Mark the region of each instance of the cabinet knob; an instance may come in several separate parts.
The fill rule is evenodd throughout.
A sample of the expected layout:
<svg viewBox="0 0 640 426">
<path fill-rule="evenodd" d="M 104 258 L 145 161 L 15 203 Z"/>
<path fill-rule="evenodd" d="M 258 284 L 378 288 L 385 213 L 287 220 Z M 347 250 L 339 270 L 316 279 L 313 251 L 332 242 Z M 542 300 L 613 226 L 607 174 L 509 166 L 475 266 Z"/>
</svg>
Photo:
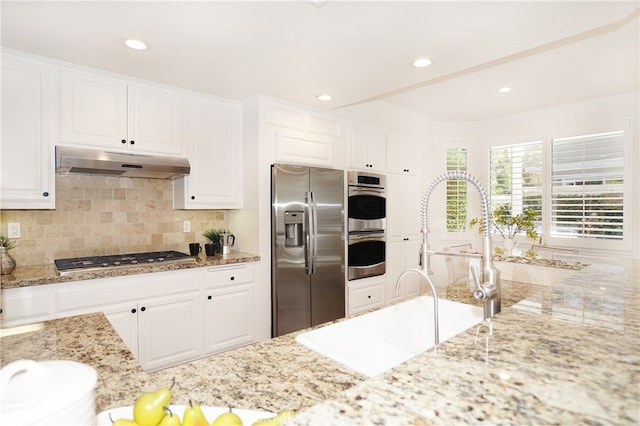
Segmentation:
<svg viewBox="0 0 640 426">
<path fill-rule="evenodd" d="M 367 296 L 369 300 L 370 299 L 373 297 L 370 295 Z"/>
<path fill-rule="evenodd" d="M 142 307 L 140 308 L 142 312 L 146 311 L 146 307 Z"/>
<path fill-rule="evenodd" d="M 126 144 L 127 143 L 126 139 L 122 139 L 121 142 L 122 144 Z"/>
<path fill-rule="evenodd" d="M 129 143 L 131 144 L 129 145 L 134 145 L 135 143 L 134 139 L 133 141 L 132 139 Z"/>
<path fill-rule="evenodd" d="M 212 298 L 212 296 L 210 295 L 206 297 L 208 298 L 206 299 L 211 300 Z"/>
<path fill-rule="evenodd" d="M 230 278 L 231 281 L 234 281 L 235 279 L 234 275 L 233 277 L 232 275 Z"/>
<path fill-rule="evenodd" d="M 131 313 L 134 314 L 138 311 L 134 308 L 132 310 L 131 308 Z"/>
<path fill-rule="evenodd" d="M 193 200 L 195 200 L 195 196 L 192 195 L 191 198 Z"/>
<path fill-rule="evenodd" d="M 0 308 L 0 315 L 3 311 L 2 308 Z"/>
<path fill-rule="evenodd" d="M 49 196 L 49 192 L 45 192 L 47 191 L 43 192 L 43 194 L 41 194 L 45 197 L 48 197 Z"/>
</svg>

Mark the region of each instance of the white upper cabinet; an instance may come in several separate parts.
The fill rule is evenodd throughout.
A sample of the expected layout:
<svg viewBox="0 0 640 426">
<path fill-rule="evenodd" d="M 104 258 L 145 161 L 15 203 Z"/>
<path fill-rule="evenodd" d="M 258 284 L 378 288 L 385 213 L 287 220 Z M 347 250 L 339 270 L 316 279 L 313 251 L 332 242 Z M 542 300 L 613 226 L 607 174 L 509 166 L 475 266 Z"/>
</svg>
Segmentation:
<svg viewBox="0 0 640 426">
<path fill-rule="evenodd" d="M 146 153 L 170 154 L 179 155 L 183 154 L 183 143 L 185 136 L 186 95 L 180 92 L 158 87 L 129 83 L 123 80 L 92 73 L 67 69 L 61 69 L 60 74 L 59 142 L 84 145 L 123 151 L 130 150 Z"/>
<path fill-rule="evenodd" d="M 219 100 L 214 98 L 193 96 L 189 102 L 187 155 L 191 166 L 191 174 L 174 182 L 174 208 L 185 209 L 237 209 L 243 206 L 242 129 L 242 108 L 240 104 Z"/>
<path fill-rule="evenodd" d="M 387 153 L 387 171 L 390 173 L 400 173 L 409 175 L 420 176 L 423 174 L 424 164 L 425 160 L 424 155 L 424 147 L 420 140 L 412 134 L 395 131 L 389 131 L 387 134 L 387 143 L 386 147 Z"/>
<path fill-rule="evenodd" d="M 383 129 L 356 123 L 352 123 L 351 128 L 349 146 L 349 168 L 381 172 L 385 172 L 387 167 L 387 132 Z"/>
<path fill-rule="evenodd" d="M 52 80 L 53 72 L 51 67 L 27 59 L 20 56 L 2 52 L 2 121 L 0 167 L 0 209 L 55 209 L 55 178 L 53 168 L 53 152 L 50 148 L 49 139 L 51 135 L 52 123 L 51 110 L 54 99 Z"/>
<path fill-rule="evenodd" d="M 262 103 L 261 115 L 268 139 L 268 143 L 273 143 L 273 158 L 274 162 L 290 163 L 339 168 L 343 167 L 343 154 L 344 124 L 341 120 L 325 115 L 284 104 L 269 101 Z"/>
</svg>

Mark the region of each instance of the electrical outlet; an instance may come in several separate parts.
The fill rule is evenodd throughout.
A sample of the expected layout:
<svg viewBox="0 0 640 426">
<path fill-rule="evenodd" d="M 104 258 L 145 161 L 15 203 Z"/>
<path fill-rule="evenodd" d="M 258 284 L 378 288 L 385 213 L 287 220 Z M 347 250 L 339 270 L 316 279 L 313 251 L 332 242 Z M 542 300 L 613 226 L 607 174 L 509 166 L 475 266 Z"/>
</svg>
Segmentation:
<svg viewBox="0 0 640 426">
<path fill-rule="evenodd" d="M 191 230 L 191 226 L 190 221 L 183 221 L 183 232 L 190 232 Z"/>
<path fill-rule="evenodd" d="M 8 223 L 8 238 L 20 238 L 20 223 Z"/>
</svg>

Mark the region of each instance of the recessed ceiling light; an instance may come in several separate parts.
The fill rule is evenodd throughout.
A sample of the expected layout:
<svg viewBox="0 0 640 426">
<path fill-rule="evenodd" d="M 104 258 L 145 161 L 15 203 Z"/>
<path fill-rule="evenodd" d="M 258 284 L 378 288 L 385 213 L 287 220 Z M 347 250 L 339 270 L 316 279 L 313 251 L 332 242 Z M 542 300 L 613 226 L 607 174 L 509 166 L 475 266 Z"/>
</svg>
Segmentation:
<svg viewBox="0 0 640 426">
<path fill-rule="evenodd" d="M 316 95 L 316 98 L 321 101 L 326 102 L 332 100 L 332 96 L 328 94 L 319 94 L 321 95 Z"/>
<path fill-rule="evenodd" d="M 429 66 L 432 64 L 432 60 L 428 58 L 419 58 L 415 59 L 412 63 L 412 66 L 418 68 L 424 68 Z"/>
<path fill-rule="evenodd" d="M 498 90 L 499 93 L 507 93 L 511 91 L 512 90 L 511 87 L 505 87 L 507 86 L 503 87 L 499 89 Z"/>
<path fill-rule="evenodd" d="M 146 43 L 140 40 L 134 39 L 128 39 L 124 41 L 124 44 L 128 47 L 135 50 L 144 50 L 148 49 L 148 47 Z"/>
</svg>

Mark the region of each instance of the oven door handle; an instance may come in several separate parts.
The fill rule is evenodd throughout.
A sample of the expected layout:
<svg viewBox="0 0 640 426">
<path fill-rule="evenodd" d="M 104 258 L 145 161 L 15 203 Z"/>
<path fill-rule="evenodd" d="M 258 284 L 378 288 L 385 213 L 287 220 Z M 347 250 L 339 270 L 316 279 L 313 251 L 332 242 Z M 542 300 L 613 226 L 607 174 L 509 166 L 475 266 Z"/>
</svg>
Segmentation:
<svg viewBox="0 0 640 426">
<path fill-rule="evenodd" d="M 364 193 L 365 195 L 382 196 L 384 197 L 385 193 L 385 189 L 383 188 L 363 187 L 353 186 L 349 186 L 348 189 L 349 195 L 351 195 L 357 193 Z"/>
</svg>

